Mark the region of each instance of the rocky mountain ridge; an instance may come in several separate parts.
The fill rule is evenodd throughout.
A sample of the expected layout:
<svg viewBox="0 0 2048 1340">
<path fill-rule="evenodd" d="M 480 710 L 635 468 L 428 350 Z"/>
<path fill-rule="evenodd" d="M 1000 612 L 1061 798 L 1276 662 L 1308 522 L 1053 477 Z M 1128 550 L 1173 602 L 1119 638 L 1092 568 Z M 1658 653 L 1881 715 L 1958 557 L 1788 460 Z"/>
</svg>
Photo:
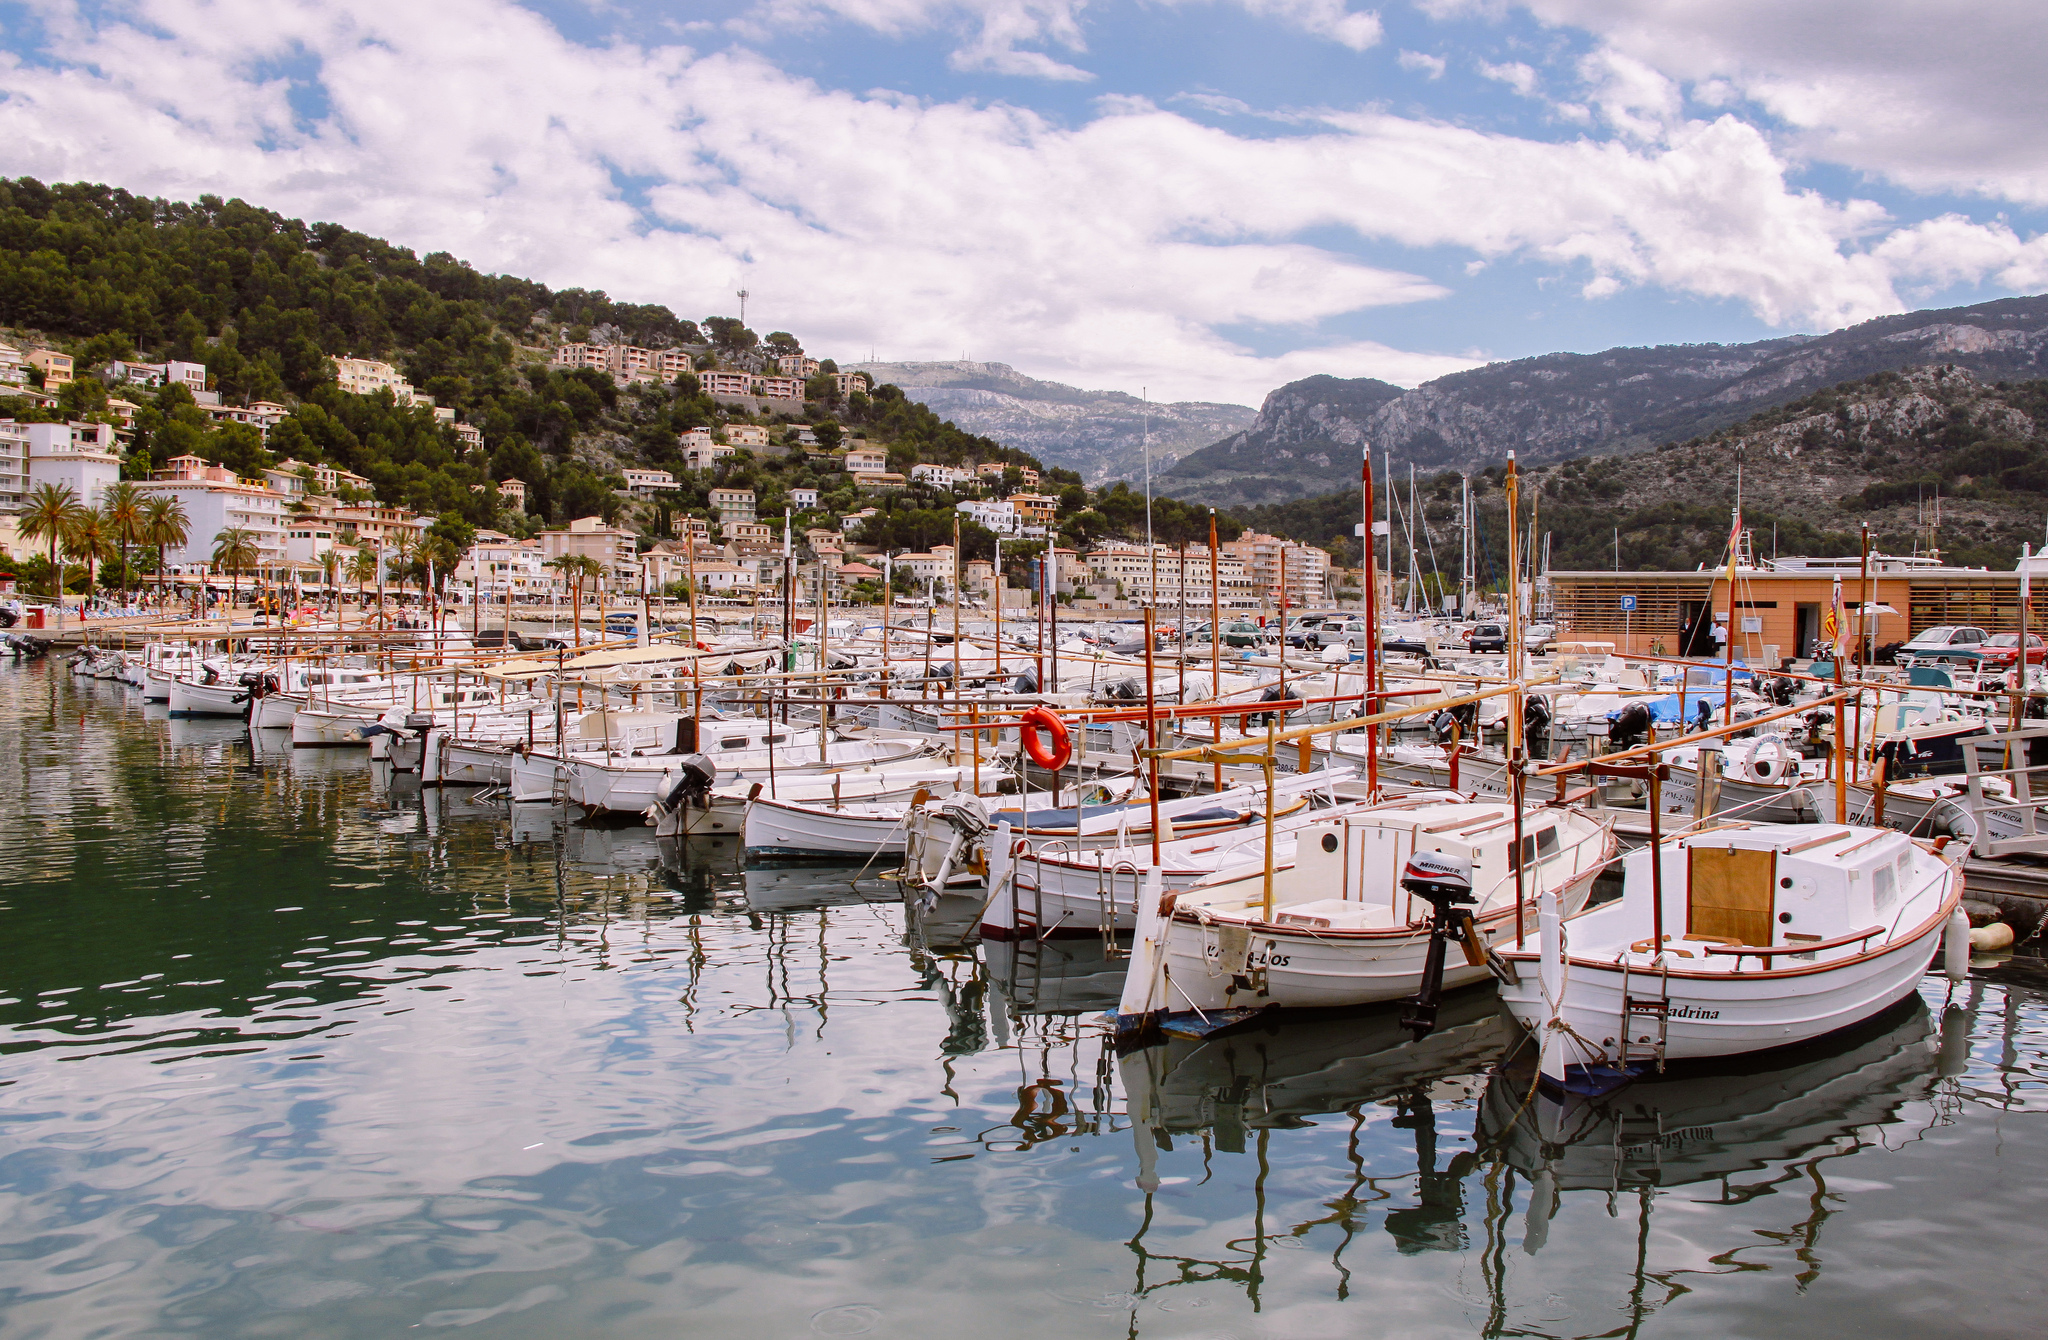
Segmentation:
<svg viewBox="0 0 2048 1340">
<path fill-rule="evenodd" d="M 1181 460 L 1162 477 L 1161 489 L 1187 499 L 1231 506 L 1279 501 L 1346 487 L 1354 480 L 1363 443 L 1390 454 L 1397 470 L 1411 461 L 1424 471 L 1474 470 L 1502 460 L 1511 448 L 1532 465 L 1578 455 L 1625 453 L 1699 436 L 1843 380 L 1940 361 L 1992 381 L 2048 374 L 2048 297 L 2037 296 L 1882 318 L 1819 337 L 1793 336 L 1741 345 L 1691 345 L 1612 349 L 1596 354 L 1551 354 L 1455 373 L 1406 391 L 1371 379 L 1310 378 L 1273 391 L 1250 426 Z"/>
<path fill-rule="evenodd" d="M 1204 402 L 1147 402 L 1122 392 L 1086 390 L 1025 376 L 1006 364 L 957 361 L 849 363 L 845 370 L 868 372 L 879 383 L 894 383 L 912 398 L 964 429 L 1031 453 L 1047 464 L 1077 470 L 1091 486 L 1118 478 L 1141 478 L 1148 434 L 1155 476 L 1189 452 L 1250 426 L 1256 416 L 1249 406 Z"/>
</svg>

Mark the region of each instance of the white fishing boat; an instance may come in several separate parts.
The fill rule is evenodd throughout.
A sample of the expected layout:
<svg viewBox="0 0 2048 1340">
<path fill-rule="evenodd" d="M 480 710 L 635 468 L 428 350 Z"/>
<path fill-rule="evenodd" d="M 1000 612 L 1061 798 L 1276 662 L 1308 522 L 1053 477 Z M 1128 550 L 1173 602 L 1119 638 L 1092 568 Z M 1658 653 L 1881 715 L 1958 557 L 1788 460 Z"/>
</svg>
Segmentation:
<svg viewBox="0 0 2048 1340">
<path fill-rule="evenodd" d="M 169 682 L 167 697 L 169 715 L 175 718 L 211 717 L 246 718 L 250 709 L 249 704 L 267 667 L 256 661 L 205 661 L 197 674 L 173 676 Z"/>
<path fill-rule="evenodd" d="M 743 847 L 749 858 L 870 858 L 901 855 L 904 850 L 906 805 L 848 802 L 837 806 L 827 803 L 808 803 L 759 797 L 746 804 L 743 823 Z"/>
<path fill-rule="evenodd" d="M 798 740 L 761 749 L 691 755 L 663 754 L 626 755 L 622 754 L 572 755 L 558 762 L 566 798 L 589 813 L 642 814 L 653 802 L 666 774 L 675 771 L 679 757 L 706 757 L 717 765 L 719 782 L 730 784 L 745 778 L 765 779 L 769 771 L 816 774 L 900 761 L 928 755 L 932 747 L 927 741 L 911 738 L 864 738 L 855 740 L 836 740 L 820 745 Z"/>
<path fill-rule="evenodd" d="M 1911 992 L 1957 923 L 1967 953 L 1968 922 L 1957 916 L 1965 845 L 1918 841 L 1888 829 L 1844 825 L 1792 826 L 1728 824 L 1627 855 L 1622 898 L 1578 913 L 1544 913 L 1541 937 L 1500 951 L 1516 978 L 1501 988 L 1507 1008 L 1542 1041 L 1546 1073 L 1557 1083 L 1593 1083 L 1648 1062 L 1757 1052 L 1819 1038 L 1865 1021 Z"/>
<path fill-rule="evenodd" d="M 1126 932 L 1135 929 L 1139 896 L 1155 851 L 1148 839 L 1121 845 L 1071 851 L 1063 842 L 1018 842 L 985 906 L 980 929 L 985 938 L 998 940 L 1021 936 L 1044 938 Z M 1249 860 L 1263 861 L 1266 824 L 1255 822 L 1227 830 L 1166 839 L 1157 846 L 1157 861 L 1167 893 L 1183 891 Z M 1275 870 L 1293 867 L 1298 832 L 1307 825 L 1366 808 L 1365 802 L 1335 802 L 1335 789 L 1324 780 L 1347 780 L 1346 772 L 1276 777 L 1276 814 L 1273 829 Z M 1334 809 L 1295 805 L 1301 797 L 1336 805 Z M 1408 801 L 1458 799 L 1451 792 Z"/>
<path fill-rule="evenodd" d="M 1490 949 L 1533 920 L 1535 891 L 1554 888 L 1572 909 L 1584 903 L 1596 875 L 1615 852 L 1609 826 L 1574 808 L 1542 806 L 1524 814 L 1517 848 L 1515 816 L 1505 802 L 1462 802 L 1379 806 L 1306 826 L 1297 837 L 1295 868 L 1268 881 L 1262 865 L 1221 871 L 1212 881 L 1175 895 L 1141 899 L 1132 973 L 1115 1021 L 1120 1032 L 1157 1024 L 1178 1031 L 1207 1031 L 1266 1009 L 1345 1006 L 1420 996 L 1426 1005 L 1437 989 L 1478 983 L 1488 975 Z M 1433 915 L 1435 875 L 1417 875 L 1432 864 L 1459 869 L 1464 901 L 1441 916 Z M 1443 946 L 1454 931 L 1465 951 L 1458 965 L 1444 965 Z"/>
<path fill-rule="evenodd" d="M 347 693 L 366 690 L 389 683 L 390 677 L 370 666 L 330 666 L 297 662 L 289 662 L 273 671 L 278 685 L 258 698 L 251 714 L 251 723 L 261 729 L 289 729 L 297 712 L 310 702 L 316 702 L 333 693 Z"/>
<path fill-rule="evenodd" d="M 873 764 L 823 774 L 778 775 L 773 781 L 759 780 L 713 787 L 695 795 L 679 784 L 680 774 L 659 791 L 645 814 L 662 837 L 741 834 L 748 802 L 757 794 L 773 799 L 815 804 L 858 803 L 907 806 L 922 793 L 928 796 L 977 789 L 973 764 L 932 768 L 930 759 L 912 759 L 901 763 Z M 979 767 L 981 795 L 1004 794 L 1014 786 L 1014 776 L 1001 765 L 985 762 Z"/>
</svg>

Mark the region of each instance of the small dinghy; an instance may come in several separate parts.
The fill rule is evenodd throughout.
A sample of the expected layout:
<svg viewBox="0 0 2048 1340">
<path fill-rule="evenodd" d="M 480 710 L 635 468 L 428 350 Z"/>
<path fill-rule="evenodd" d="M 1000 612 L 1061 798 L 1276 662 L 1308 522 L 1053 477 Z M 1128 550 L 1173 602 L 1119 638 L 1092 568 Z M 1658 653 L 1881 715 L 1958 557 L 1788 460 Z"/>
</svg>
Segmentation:
<svg viewBox="0 0 2048 1340">
<path fill-rule="evenodd" d="M 1500 988 L 1504 1004 L 1541 1041 L 1546 1076 L 1559 1087 L 1608 1087 L 1667 1059 L 1733 1056 L 1808 1042 L 1870 1020 L 1912 991 L 1945 939 L 1958 934 L 1966 963 L 1968 923 L 1959 913 L 1965 845 L 1915 840 L 1890 829 L 1850 826 L 1730 824 L 1634 852 L 1625 857 L 1623 897 L 1572 915 L 1546 905 L 1536 943 L 1498 950 L 1515 978 Z"/>
</svg>

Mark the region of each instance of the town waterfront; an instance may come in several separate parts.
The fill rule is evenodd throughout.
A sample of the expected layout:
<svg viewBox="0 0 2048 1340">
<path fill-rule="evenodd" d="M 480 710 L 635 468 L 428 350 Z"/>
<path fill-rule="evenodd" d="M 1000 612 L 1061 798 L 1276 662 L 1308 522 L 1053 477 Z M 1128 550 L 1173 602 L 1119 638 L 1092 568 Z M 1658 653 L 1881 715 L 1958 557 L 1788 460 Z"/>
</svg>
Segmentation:
<svg viewBox="0 0 2048 1340">
<path fill-rule="evenodd" d="M 1428 1045 L 1403 1044 L 1384 1010 L 1119 1056 L 1092 1017 L 1118 966 L 1087 940 L 1053 945 L 1028 976 L 1013 955 L 908 920 L 893 884 L 850 868 L 744 869 L 729 842 L 659 843 L 647 828 L 586 828 L 549 809 L 496 805 L 384 775 L 357 751 L 296 750 L 229 721 L 168 721 L 125 688 L 42 663 L 0 670 L 0 1336 L 378 1337 L 451 1328 L 482 1336 L 946 1336 L 2017 1335 L 2038 1330 L 2048 1231 L 2048 977 L 2031 957 L 1983 966 L 1955 993 L 1930 976 L 1918 1002 L 1826 1047 L 1627 1091 L 1549 1149 L 1526 1135 L 1521 1072 L 1495 1072 L 1513 1037 L 1484 992 L 1460 998 Z"/>
</svg>

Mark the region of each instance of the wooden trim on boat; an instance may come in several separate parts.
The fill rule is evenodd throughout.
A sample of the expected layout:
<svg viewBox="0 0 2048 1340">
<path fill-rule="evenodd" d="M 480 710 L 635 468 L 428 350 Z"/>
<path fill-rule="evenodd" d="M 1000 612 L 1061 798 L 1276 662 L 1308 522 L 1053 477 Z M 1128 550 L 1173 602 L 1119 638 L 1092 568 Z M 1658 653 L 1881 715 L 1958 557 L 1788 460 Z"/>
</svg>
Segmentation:
<svg viewBox="0 0 2048 1340">
<path fill-rule="evenodd" d="M 1703 952 L 1708 955 L 1724 955 L 1770 957 L 1783 955 L 1808 953 L 1840 947 L 1847 944 L 1866 942 L 1871 937 L 1884 934 L 1884 926 L 1876 926 L 1830 939 L 1770 946 L 1759 946 L 1719 943 L 1707 945 Z"/>
<path fill-rule="evenodd" d="M 1854 833 L 1854 828 L 1844 828 L 1840 831 L 1810 838 L 1782 849 L 1786 854 L 1795 854 L 1822 845 L 1849 837 Z"/>
</svg>

